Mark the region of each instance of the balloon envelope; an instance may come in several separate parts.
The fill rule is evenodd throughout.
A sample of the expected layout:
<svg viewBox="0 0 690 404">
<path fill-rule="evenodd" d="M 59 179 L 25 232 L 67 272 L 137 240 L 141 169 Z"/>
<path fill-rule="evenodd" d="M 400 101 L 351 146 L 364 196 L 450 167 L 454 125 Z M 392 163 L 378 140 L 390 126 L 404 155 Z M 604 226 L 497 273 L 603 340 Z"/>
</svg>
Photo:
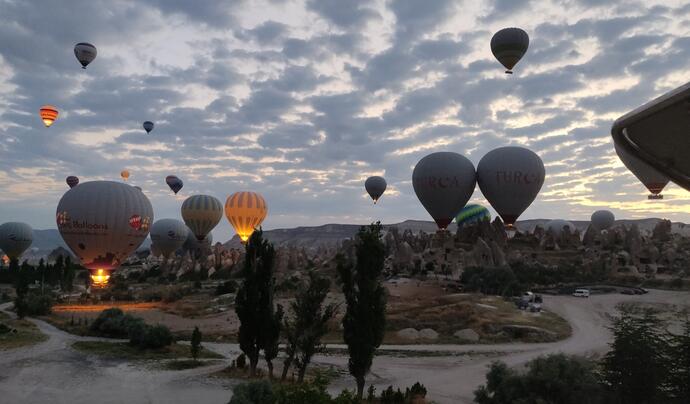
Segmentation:
<svg viewBox="0 0 690 404">
<path fill-rule="evenodd" d="M 631 154 L 614 142 L 614 148 L 620 159 L 623 163 L 644 185 L 654 196 L 659 195 L 663 189 L 669 182 L 669 178 L 639 158 Z"/>
<path fill-rule="evenodd" d="M 72 188 L 79 184 L 79 178 L 75 176 L 69 176 L 66 178 L 66 182 L 69 187 Z"/>
<path fill-rule="evenodd" d="M 512 225 L 534 200 L 538 194 L 544 182 L 545 172 L 542 160 L 533 151 L 520 147 L 502 147 L 493 150 L 486 154 L 480 161 L 477 168 L 477 180 L 482 193 L 506 224 Z"/>
<path fill-rule="evenodd" d="M 210 247 L 213 241 L 213 235 L 209 232 L 203 239 L 199 240 L 191 229 L 187 226 L 187 235 L 186 239 L 183 244 L 182 248 L 186 251 L 196 251 L 205 247 L 206 246 Z"/>
<path fill-rule="evenodd" d="M 130 176 L 130 172 L 127 170 L 122 170 L 120 174 L 122 178 L 126 181 Z"/>
<path fill-rule="evenodd" d="M 82 265 L 92 271 L 92 278 L 96 283 L 98 272 L 114 270 L 133 252 L 137 249 L 148 235 L 153 216 L 153 209 L 149 200 L 142 192 L 126 184 L 110 181 L 92 181 L 83 183 L 67 191 L 59 201 L 56 214 L 58 229 L 66 244 L 79 259 Z M 107 275 L 103 280 L 107 281 Z"/>
<path fill-rule="evenodd" d="M 176 194 L 182 189 L 183 185 L 183 181 L 179 178 L 175 176 L 171 175 L 170 175 L 166 177 L 166 182 L 172 191 Z"/>
<path fill-rule="evenodd" d="M 43 105 L 39 111 L 40 116 L 45 126 L 46 127 L 50 127 L 54 122 L 57 118 L 59 114 L 57 108 L 51 105 Z"/>
<path fill-rule="evenodd" d="M 365 182 L 365 188 L 367 192 L 373 200 L 375 204 L 382 195 L 386 189 L 387 184 L 384 178 L 379 176 L 372 176 L 367 178 Z"/>
<path fill-rule="evenodd" d="M 246 242 L 258 226 L 260 226 L 267 215 L 267 205 L 263 197 L 256 192 L 236 192 L 228 197 L 225 204 L 225 214 L 227 219 L 236 231 L 242 242 Z"/>
<path fill-rule="evenodd" d="M 0 249 L 11 259 L 17 258 L 29 248 L 33 240 L 33 232 L 31 227 L 27 224 L 19 222 L 8 222 L 0 225 Z"/>
<path fill-rule="evenodd" d="M 181 206 L 181 215 L 186 225 L 191 229 L 198 240 L 203 240 L 208 233 L 217 225 L 221 218 L 223 213 L 223 207 L 220 201 L 213 196 L 205 195 L 193 195 L 186 199 Z"/>
<path fill-rule="evenodd" d="M 83 69 L 95 59 L 97 55 L 97 50 L 95 46 L 89 43 L 82 42 L 75 45 L 74 49 L 74 53 L 76 57 L 81 64 Z"/>
<path fill-rule="evenodd" d="M 613 213 L 607 210 L 596 210 L 591 216 L 591 224 L 595 227 L 600 230 L 604 230 L 610 228 L 615 222 L 615 217 Z"/>
<path fill-rule="evenodd" d="M 456 222 L 459 227 L 472 224 L 477 223 L 483 220 L 490 221 L 491 219 L 491 215 L 489 211 L 486 207 L 476 204 L 468 204 L 457 214 L 456 218 Z"/>
<path fill-rule="evenodd" d="M 146 121 L 143 123 L 143 127 L 147 133 L 150 133 L 154 128 L 154 123 L 150 121 Z"/>
<path fill-rule="evenodd" d="M 414 191 L 422 204 L 437 224 L 440 229 L 445 229 L 466 203 L 473 193 L 476 182 L 476 175 L 474 167 L 470 161 L 462 155 L 452 152 L 438 152 L 427 155 L 418 162 L 413 171 L 412 178 Z"/>
<path fill-rule="evenodd" d="M 527 51 L 529 44 L 529 36 L 525 31 L 519 28 L 505 28 L 495 33 L 491 40 L 491 48 L 492 52 L 496 58 L 506 69 L 506 74 L 512 74 L 512 68 L 517 64 Z"/>
<path fill-rule="evenodd" d="M 189 231 L 188 227 L 181 221 L 174 219 L 161 219 L 152 224 L 150 235 L 152 242 L 152 253 L 154 248 L 166 257 L 173 253 L 178 249 L 181 248 L 187 239 Z"/>
</svg>

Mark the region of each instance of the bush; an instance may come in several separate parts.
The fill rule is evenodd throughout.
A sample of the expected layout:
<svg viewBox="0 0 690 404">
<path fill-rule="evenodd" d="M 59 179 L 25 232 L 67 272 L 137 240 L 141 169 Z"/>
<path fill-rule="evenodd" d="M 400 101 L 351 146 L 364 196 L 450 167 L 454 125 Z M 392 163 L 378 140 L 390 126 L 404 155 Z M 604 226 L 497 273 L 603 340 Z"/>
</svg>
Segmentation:
<svg viewBox="0 0 690 404">
<path fill-rule="evenodd" d="M 27 293 L 23 295 L 18 295 L 15 299 L 14 304 L 16 312 L 19 318 L 22 318 L 26 316 L 34 316 L 50 314 L 53 303 L 53 298 L 48 294 L 42 295 L 34 293 Z"/>
<path fill-rule="evenodd" d="M 228 404 L 271 404 L 276 403 L 276 398 L 271 385 L 268 381 L 254 381 L 256 382 L 243 383 L 234 387 L 232 397 Z"/>
<path fill-rule="evenodd" d="M 151 326 L 144 324 L 133 327 L 130 330 L 130 344 L 142 349 L 159 349 L 171 345 L 173 342 L 173 337 L 171 332 L 166 326 L 160 325 Z"/>
<path fill-rule="evenodd" d="M 228 280 L 217 286 L 215 291 L 215 295 L 222 295 L 230 293 L 235 293 L 237 289 L 238 285 L 236 281 L 234 280 Z"/>
<path fill-rule="evenodd" d="M 90 327 L 91 330 L 102 336 L 118 338 L 129 338 L 130 344 L 141 349 L 158 349 L 169 345 L 173 343 L 173 338 L 170 330 L 166 327 L 161 325 L 151 326 L 146 324 L 143 319 L 126 314 L 120 308 L 110 308 L 102 311 L 99 315 L 92 323 Z"/>
</svg>

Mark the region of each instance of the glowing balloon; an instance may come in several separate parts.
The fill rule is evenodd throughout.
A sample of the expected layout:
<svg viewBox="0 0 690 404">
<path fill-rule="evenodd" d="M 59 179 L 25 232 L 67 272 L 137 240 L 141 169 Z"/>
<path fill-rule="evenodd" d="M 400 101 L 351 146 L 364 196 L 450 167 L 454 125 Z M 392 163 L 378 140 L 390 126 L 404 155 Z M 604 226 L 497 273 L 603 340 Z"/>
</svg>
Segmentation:
<svg viewBox="0 0 690 404">
<path fill-rule="evenodd" d="M 221 218 L 223 213 L 223 207 L 220 201 L 213 196 L 205 195 L 193 195 L 186 199 L 181 206 L 181 215 L 186 225 L 191 229 L 198 240 L 203 240 L 210 231 L 217 225 Z"/>
<path fill-rule="evenodd" d="M 591 216 L 591 224 L 595 227 L 600 230 L 604 230 L 610 228 L 615 222 L 615 217 L 613 213 L 607 210 L 596 210 Z"/>
<path fill-rule="evenodd" d="M 378 200 L 386 190 L 387 184 L 384 178 L 379 176 L 370 176 L 365 182 L 365 188 L 367 192 L 373 200 L 375 205 Z"/>
<path fill-rule="evenodd" d="M 517 64 L 527 51 L 529 44 L 529 36 L 525 31 L 519 28 L 505 28 L 495 33 L 491 40 L 491 48 L 492 52 L 498 61 L 507 69 L 504 73 L 508 74 L 512 74 L 512 68 Z"/>
<path fill-rule="evenodd" d="M 178 249 L 182 247 L 186 240 L 188 235 L 188 228 L 183 222 L 175 219 L 161 219 L 152 224 L 150 235 L 152 242 L 152 252 L 155 247 L 166 258 Z"/>
<path fill-rule="evenodd" d="M 480 161 L 477 168 L 477 180 L 482 193 L 494 209 L 508 226 L 512 226 L 520 215 L 527 209 L 537 196 L 543 184 L 545 176 L 545 171 L 543 163 L 539 156 L 530 150 L 520 147 L 502 147 L 493 150 L 486 154 Z"/>
<path fill-rule="evenodd" d="M 150 121 L 146 121 L 143 123 L 143 127 L 147 133 L 147 134 L 151 132 L 154 128 L 154 123 Z"/>
<path fill-rule="evenodd" d="M 648 197 L 648 199 L 663 199 L 663 195 L 660 194 L 669 181 L 669 178 L 639 158 L 631 154 L 614 142 L 615 150 L 623 164 L 635 175 L 651 193 Z"/>
<path fill-rule="evenodd" d="M 107 283 L 110 272 L 120 266 L 124 260 L 140 246 L 148 234 L 153 217 L 153 211 L 150 201 L 143 193 L 126 184 L 110 181 L 93 181 L 83 183 L 67 191 L 60 200 L 57 207 L 56 218 L 59 232 L 67 245 L 79 259 L 82 265 L 91 271 L 94 286 L 102 286 Z"/>
<path fill-rule="evenodd" d="M 128 181 L 127 180 L 130 176 L 130 172 L 127 170 L 122 170 L 120 174 L 124 181 Z"/>
<path fill-rule="evenodd" d="M 457 215 L 455 219 L 458 226 L 460 227 L 477 223 L 484 220 L 489 222 L 491 219 L 491 215 L 489 211 L 486 207 L 476 204 L 469 204 L 464 206 L 461 211 Z"/>
<path fill-rule="evenodd" d="M 54 122 L 57 118 L 59 113 L 56 107 L 49 105 L 43 105 L 40 109 L 40 116 L 45 126 L 46 127 L 50 127 Z"/>
<path fill-rule="evenodd" d="M 71 188 L 73 188 L 79 184 L 79 178 L 75 176 L 68 176 L 66 179 L 66 181 L 67 185 Z"/>
<path fill-rule="evenodd" d="M 97 50 L 95 46 L 89 43 L 82 42 L 75 45 L 74 49 L 74 53 L 76 57 L 81 64 L 83 69 L 95 59 L 97 55 Z"/>
<path fill-rule="evenodd" d="M 446 229 L 453 219 L 467 202 L 473 193 L 476 182 L 476 174 L 473 164 L 466 158 L 459 154 L 451 152 L 438 152 L 427 155 L 418 162 L 413 171 L 412 178 L 414 191 L 422 204 L 437 224 L 440 229 Z"/>
<path fill-rule="evenodd" d="M 182 189 L 183 185 L 183 181 L 179 178 L 175 176 L 171 175 L 168 175 L 165 180 L 167 184 L 174 193 L 176 194 Z"/>
<path fill-rule="evenodd" d="M 237 233 L 243 243 L 246 243 L 249 238 L 255 230 L 263 221 L 267 215 L 268 208 L 264 199 L 260 194 L 252 192 L 236 192 L 228 197 L 225 204 L 225 216 Z"/>
<path fill-rule="evenodd" d="M 19 222 L 8 222 L 0 225 L 0 249 L 11 259 L 19 258 L 30 246 L 33 240 L 33 232 L 31 227 L 27 224 Z"/>
</svg>

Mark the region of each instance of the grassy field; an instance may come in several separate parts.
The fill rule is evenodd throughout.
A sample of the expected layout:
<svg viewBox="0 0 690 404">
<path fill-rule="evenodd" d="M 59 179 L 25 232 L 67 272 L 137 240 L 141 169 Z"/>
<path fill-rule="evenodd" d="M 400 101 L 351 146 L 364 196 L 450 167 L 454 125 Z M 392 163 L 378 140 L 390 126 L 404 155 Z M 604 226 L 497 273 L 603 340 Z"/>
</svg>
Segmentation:
<svg viewBox="0 0 690 404">
<path fill-rule="evenodd" d="M 168 347 L 158 350 L 143 350 L 132 346 L 125 342 L 85 341 L 77 341 L 72 346 L 78 351 L 98 356 L 105 359 L 124 360 L 150 360 L 191 359 L 190 346 L 176 343 Z M 200 359 L 219 359 L 223 358 L 221 355 L 203 348 L 199 355 Z"/>
<path fill-rule="evenodd" d="M 34 324 L 26 320 L 16 320 L 12 319 L 5 313 L 0 312 L 0 323 L 13 331 L 2 333 L 0 333 L 0 351 L 8 350 L 33 345 L 47 340 L 47 336 L 40 332 Z M 5 329 L 1 325 L 0 328 Z"/>
</svg>

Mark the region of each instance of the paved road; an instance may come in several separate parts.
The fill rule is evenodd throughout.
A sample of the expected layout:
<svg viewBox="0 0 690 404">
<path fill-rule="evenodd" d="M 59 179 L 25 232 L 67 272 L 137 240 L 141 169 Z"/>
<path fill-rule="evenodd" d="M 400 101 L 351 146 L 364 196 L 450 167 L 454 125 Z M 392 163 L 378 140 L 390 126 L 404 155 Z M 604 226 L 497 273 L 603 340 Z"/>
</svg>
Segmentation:
<svg viewBox="0 0 690 404">
<path fill-rule="evenodd" d="M 184 371 L 161 371 L 132 366 L 121 362 L 100 360 L 75 351 L 69 347 L 74 341 L 88 339 L 68 334 L 40 320 L 32 320 L 50 338 L 45 342 L 32 347 L 0 353 L 0 390 L 3 402 L 42 403 L 122 403 L 226 403 L 231 395 L 231 383 L 205 377 L 206 373 L 218 370 L 222 365 Z M 559 342 L 539 344 L 449 345 L 384 346 L 380 355 L 375 359 L 370 379 L 379 391 L 389 385 L 404 387 L 418 381 L 426 385 L 430 398 L 440 403 L 471 403 L 473 390 L 482 383 L 488 366 L 492 360 L 499 359 L 513 366 L 518 366 L 538 356 L 558 352 L 583 355 L 605 352 L 611 337 L 607 327 L 618 303 L 628 301 L 690 305 L 690 294 L 685 292 L 652 291 L 645 296 L 630 296 L 614 294 L 581 299 L 570 297 L 547 297 L 545 308 L 557 313 L 569 321 L 573 329 L 572 337 Z M 233 359 L 239 351 L 236 344 L 206 343 L 206 347 Z M 320 355 L 315 358 L 315 363 L 345 367 L 348 359 L 341 355 Z M 417 352 L 422 351 L 447 352 L 445 356 L 416 356 L 402 357 L 398 354 L 385 354 L 388 350 Z M 334 392 L 355 386 L 352 378 L 344 376 L 336 380 L 331 387 Z"/>
</svg>

